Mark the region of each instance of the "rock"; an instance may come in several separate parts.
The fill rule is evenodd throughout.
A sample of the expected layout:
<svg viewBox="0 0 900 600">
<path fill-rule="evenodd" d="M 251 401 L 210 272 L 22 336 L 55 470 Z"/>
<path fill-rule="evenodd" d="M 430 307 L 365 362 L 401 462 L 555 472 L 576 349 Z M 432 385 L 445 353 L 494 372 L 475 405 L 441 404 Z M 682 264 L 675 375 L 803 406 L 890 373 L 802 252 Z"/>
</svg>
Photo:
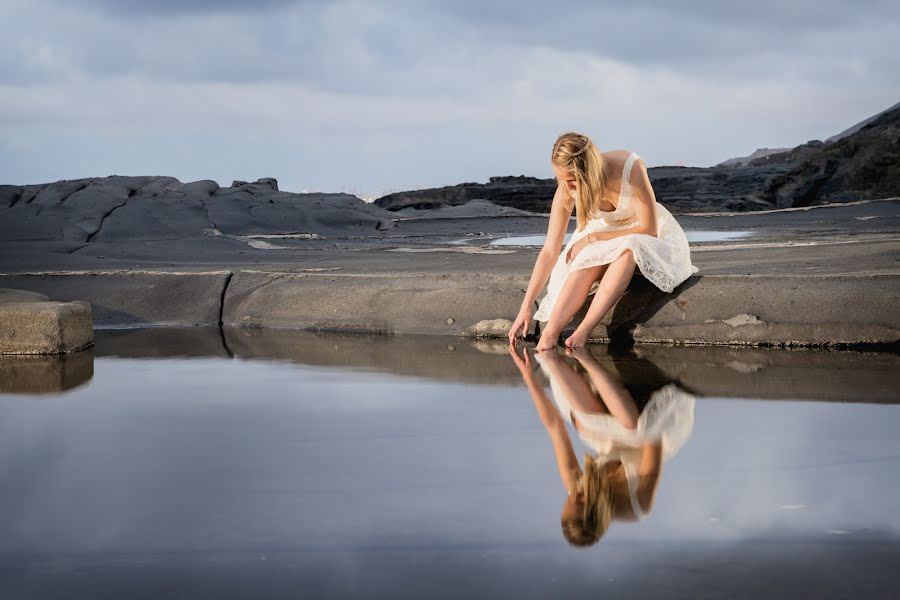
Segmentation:
<svg viewBox="0 0 900 600">
<path fill-rule="evenodd" d="M 0 241 L 42 241 L 69 242 L 73 245 L 97 242 L 202 238 L 207 230 L 218 230 L 227 235 L 304 232 L 320 235 L 366 233 L 394 228 L 393 214 L 349 194 L 297 194 L 279 191 L 275 178 L 262 178 L 252 183 L 235 181 L 231 187 L 221 188 L 215 181 L 203 180 L 184 184 L 172 177 L 147 176 L 131 177 L 110 176 L 27 186 L 0 186 Z"/>
<path fill-rule="evenodd" d="M 511 207 L 531 212 L 547 213 L 556 189 L 555 179 L 542 179 L 520 176 L 518 177 L 492 177 L 489 184 L 465 183 L 446 187 L 395 193 L 376 199 L 374 204 L 387 210 L 395 211 L 408 208 L 420 210 L 462 205 L 475 200 L 483 200 L 497 205 Z"/>
<path fill-rule="evenodd" d="M 210 180 L 200 180 L 183 184 L 178 191 L 184 194 L 198 194 L 210 196 L 216 193 L 220 188 L 217 182 Z"/>
<path fill-rule="evenodd" d="M 795 207 L 900 196 L 900 107 L 895 107 L 861 127 L 855 132 L 828 143 L 821 142 L 815 152 L 809 152 L 802 156 L 769 192 L 778 207 Z"/>
<path fill-rule="evenodd" d="M 22 195 L 23 189 L 17 186 L 7 185 L 0 185 L 0 209 L 10 208 Z"/>
<path fill-rule="evenodd" d="M 482 336 L 503 337 L 507 335 L 513 324 L 511 320 L 500 318 L 494 319 L 487 319 L 479 321 L 466 329 L 467 333 L 474 336 Z"/>
<path fill-rule="evenodd" d="M 0 354 L 51 354 L 70 353 L 93 344 L 93 334 L 90 304 L 78 301 L 68 302 L 51 301 L 43 294 L 18 290 L 2 289 L 0 293 Z"/>
<path fill-rule="evenodd" d="M 262 186 L 268 186 L 273 191 L 279 191 L 277 180 L 274 178 L 268 177 L 257 179 L 255 183 Z"/>
</svg>

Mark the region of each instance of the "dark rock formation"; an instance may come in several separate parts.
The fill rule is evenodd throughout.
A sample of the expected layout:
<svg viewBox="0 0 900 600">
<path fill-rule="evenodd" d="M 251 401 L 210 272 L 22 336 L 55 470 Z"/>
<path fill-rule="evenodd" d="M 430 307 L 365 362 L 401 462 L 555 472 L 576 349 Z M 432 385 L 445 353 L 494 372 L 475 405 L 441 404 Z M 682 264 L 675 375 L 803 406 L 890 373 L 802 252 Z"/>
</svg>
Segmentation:
<svg viewBox="0 0 900 600">
<path fill-rule="evenodd" d="M 814 140 L 790 149 L 760 149 L 751 156 L 729 160 L 710 168 L 669 166 L 652 167 L 647 170 L 658 201 L 677 213 L 716 211 L 745 211 L 802 206 L 900 196 L 900 104 L 895 106 L 827 141 Z M 474 199 L 482 198 L 497 204 L 535 212 L 548 212 L 555 190 L 554 180 L 520 176 L 490 178 L 488 184 L 468 183 L 440 188 L 395 193 L 375 200 L 378 206 L 394 212 L 408 207 L 421 209 L 462 204 Z"/>
<path fill-rule="evenodd" d="M 473 200 L 483 199 L 496 204 L 533 212 L 547 212 L 556 188 L 555 179 L 541 179 L 523 176 L 492 177 L 487 184 L 469 182 L 440 188 L 400 192 L 384 196 L 376 200 L 374 204 L 389 211 L 398 211 L 406 208 L 427 209 L 461 205 Z"/>
<path fill-rule="evenodd" d="M 893 110 L 900 108 L 900 101 L 884 111 L 871 116 L 839 133 L 828 138 L 824 141 L 830 143 L 854 133 L 866 125 L 882 116 L 884 114 Z"/>
<path fill-rule="evenodd" d="M 884 113 L 855 132 L 830 143 L 825 143 L 815 152 L 811 152 L 799 159 L 785 175 L 777 180 L 766 195 L 779 207 L 820 205 L 830 203 L 900 196 L 900 106 Z"/>
<path fill-rule="evenodd" d="M 211 231 L 234 235 L 299 232 L 326 235 L 337 233 L 376 232 L 390 228 L 392 214 L 348 194 L 297 194 L 278 191 L 276 179 L 266 178 L 222 188 L 214 180 L 183 183 L 172 177 L 150 176 L 109 176 L 22 186 L 0 186 L 0 241 L 50 241 L 81 242 L 162 239 L 179 239 L 204 236 Z"/>
</svg>

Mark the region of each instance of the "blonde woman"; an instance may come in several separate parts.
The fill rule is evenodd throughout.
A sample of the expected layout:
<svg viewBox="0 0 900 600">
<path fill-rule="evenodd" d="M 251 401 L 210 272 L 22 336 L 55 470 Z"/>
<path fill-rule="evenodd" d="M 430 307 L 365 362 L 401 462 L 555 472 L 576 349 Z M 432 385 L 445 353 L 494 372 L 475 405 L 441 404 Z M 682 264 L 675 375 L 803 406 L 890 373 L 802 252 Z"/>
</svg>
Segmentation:
<svg viewBox="0 0 900 600">
<path fill-rule="evenodd" d="M 561 512 L 562 535 L 573 545 L 582 546 L 593 544 L 604 535 L 612 521 L 635 521 L 643 519 L 652 509 L 664 461 L 673 456 L 688 439 L 693 429 L 694 396 L 671 383 L 652 391 L 636 386 L 637 398 L 584 348 L 565 351 L 576 361 L 572 365 L 554 350 L 535 354 L 535 358 L 550 381 L 553 401 L 549 399 L 532 371 L 528 349 L 524 348 L 524 356 L 519 356 L 515 343 L 510 343 L 509 351 L 521 373 L 552 443 L 562 483 L 567 494 Z M 584 467 L 580 466 L 566 428 L 568 420 L 590 451 L 585 452 Z"/>
<path fill-rule="evenodd" d="M 683 230 L 668 210 L 657 202 L 642 159 L 636 153 L 625 150 L 614 150 L 601 153 L 587 136 L 572 131 L 558 136 L 551 153 L 551 163 L 558 185 L 551 207 L 548 231 L 544 245 L 537 259 L 519 312 L 508 334 L 511 343 L 517 336 L 526 334 L 532 317 L 532 306 L 548 278 L 547 292 L 532 318 L 546 323 L 536 349 L 542 351 L 555 347 L 562 331 L 591 293 L 595 295 L 582 322 L 564 342 L 568 348 L 582 347 L 593 329 L 627 289 L 635 269 L 664 292 L 670 292 L 699 269 L 691 263 L 687 239 Z M 576 216 L 577 226 L 565 248 L 560 252 L 573 210 Z"/>
</svg>

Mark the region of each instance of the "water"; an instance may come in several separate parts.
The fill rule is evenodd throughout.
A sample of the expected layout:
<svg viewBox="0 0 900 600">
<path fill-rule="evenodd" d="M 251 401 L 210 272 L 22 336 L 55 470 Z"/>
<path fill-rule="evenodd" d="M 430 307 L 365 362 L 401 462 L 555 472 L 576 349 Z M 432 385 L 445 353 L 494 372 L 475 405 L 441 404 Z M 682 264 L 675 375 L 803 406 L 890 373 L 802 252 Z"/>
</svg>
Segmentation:
<svg viewBox="0 0 900 600">
<path fill-rule="evenodd" d="M 672 384 L 689 397 L 691 427 L 677 452 L 662 463 L 651 511 L 642 522 L 615 521 L 600 541 L 586 549 L 571 547 L 561 535 L 560 512 L 566 497 L 543 408 L 554 408 L 549 378 L 534 360 L 520 371 L 504 344 L 453 339 L 354 337 L 194 329 L 101 333 L 88 357 L 79 361 L 0 361 L 5 393 L 0 396 L 0 597 L 179 597 L 487 596 L 552 597 L 592 593 L 623 597 L 798 597 L 886 596 L 900 581 L 895 566 L 900 558 L 900 517 L 897 513 L 900 415 L 895 354 L 646 347 L 619 354 L 601 346 L 582 358 L 559 356 L 553 382 L 588 382 L 578 365 L 587 365 L 634 398 Z M 586 449 L 569 422 L 566 434 L 579 460 Z M 532 395 L 524 384 L 532 376 L 547 398 Z"/>
<path fill-rule="evenodd" d="M 713 231 L 697 230 L 693 231 L 687 230 L 685 231 L 688 241 L 695 243 L 725 241 L 743 238 L 754 234 L 750 231 Z M 543 245 L 546 235 L 528 235 L 526 236 L 514 236 L 495 239 L 490 241 L 490 245 L 515 246 L 536 246 Z M 567 233 L 564 239 L 564 243 L 568 243 L 572 233 Z M 467 240 L 459 240 L 458 243 L 463 243 Z"/>
</svg>

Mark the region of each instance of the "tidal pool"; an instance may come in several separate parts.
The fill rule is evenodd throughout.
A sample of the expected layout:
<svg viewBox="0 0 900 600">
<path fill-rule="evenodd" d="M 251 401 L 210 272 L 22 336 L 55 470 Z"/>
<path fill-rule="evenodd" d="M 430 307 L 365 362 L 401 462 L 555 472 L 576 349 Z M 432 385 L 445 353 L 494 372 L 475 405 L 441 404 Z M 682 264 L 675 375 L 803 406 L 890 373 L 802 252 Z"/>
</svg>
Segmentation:
<svg viewBox="0 0 900 600">
<path fill-rule="evenodd" d="M 888 597 L 899 583 L 900 412 L 896 355 L 877 353 L 640 347 L 619 351 L 600 345 L 579 356 L 514 357 L 504 344 L 453 339 L 358 337 L 199 329 L 98 332 L 97 345 L 78 363 L 0 360 L 4 381 L 0 401 L 0 597 L 365 597 L 562 597 L 592 594 L 609 597 Z M 561 510 L 567 498 L 558 466 L 559 449 L 569 443 L 579 462 L 592 443 L 579 402 L 594 402 L 596 417 L 618 419 L 619 399 L 631 398 L 644 423 L 623 433 L 648 461 L 657 448 L 654 484 L 636 522 L 625 503 L 601 540 L 586 548 L 571 546 L 561 533 Z M 660 407 L 660 389 L 679 399 Z M 555 427 L 553 413 L 563 416 L 565 434 Z"/>
<path fill-rule="evenodd" d="M 724 231 L 686 230 L 685 233 L 689 242 L 699 243 L 700 242 L 708 242 L 725 241 L 743 238 L 754 234 L 750 231 Z M 525 236 L 514 236 L 495 239 L 490 241 L 490 245 L 513 246 L 538 246 L 543 244 L 546 236 L 544 235 L 529 235 Z M 568 243 L 572 233 L 567 233 L 564 239 L 564 243 Z M 460 243 L 466 241 L 460 239 Z"/>
</svg>

